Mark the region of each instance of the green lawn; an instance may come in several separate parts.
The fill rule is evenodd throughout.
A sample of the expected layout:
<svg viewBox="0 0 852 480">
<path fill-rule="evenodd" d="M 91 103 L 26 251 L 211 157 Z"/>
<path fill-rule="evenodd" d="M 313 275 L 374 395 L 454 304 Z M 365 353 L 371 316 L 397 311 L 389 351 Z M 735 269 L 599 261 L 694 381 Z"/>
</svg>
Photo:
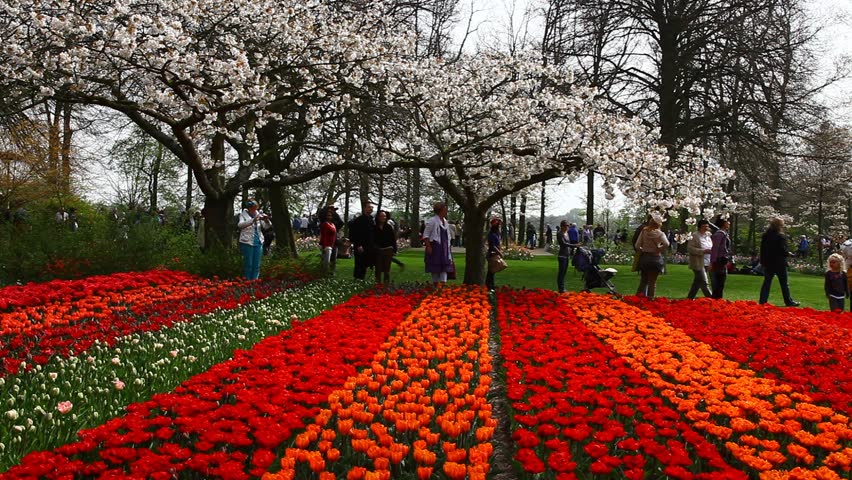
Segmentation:
<svg viewBox="0 0 852 480">
<path fill-rule="evenodd" d="M 530 261 L 508 261 L 510 268 L 496 275 L 497 284 L 530 288 L 556 289 L 557 260 L 552 256 L 539 256 Z M 827 311 L 828 305 L 823 288 L 823 278 L 819 276 L 790 273 L 790 286 L 793 298 L 800 301 L 802 305 Z M 667 274 L 660 277 L 657 286 L 657 295 L 673 298 L 685 298 L 694 277 L 686 265 L 669 265 Z M 422 250 L 409 250 L 400 254 L 398 258 L 407 265 L 403 271 L 396 265 L 391 266 L 391 282 L 430 282 L 430 275 L 424 272 Z M 725 289 L 725 298 L 733 300 L 758 300 L 762 277 L 742 275 L 729 275 Z M 630 267 L 626 265 L 611 266 L 619 271 L 613 281 L 619 292 L 626 294 L 634 294 L 639 280 L 638 274 L 630 271 Z M 575 291 L 583 288 L 580 274 L 571 267 L 566 277 L 566 289 Z M 353 259 L 340 259 L 338 263 L 337 277 L 352 277 Z M 778 281 L 774 279 L 769 302 L 775 305 L 783 305 Z M 464 254 L 453 254 L 461 277 L 464 266 Z M 368 279 L 372 279 L 372 271 L 368 271 Z"/>
</svg>

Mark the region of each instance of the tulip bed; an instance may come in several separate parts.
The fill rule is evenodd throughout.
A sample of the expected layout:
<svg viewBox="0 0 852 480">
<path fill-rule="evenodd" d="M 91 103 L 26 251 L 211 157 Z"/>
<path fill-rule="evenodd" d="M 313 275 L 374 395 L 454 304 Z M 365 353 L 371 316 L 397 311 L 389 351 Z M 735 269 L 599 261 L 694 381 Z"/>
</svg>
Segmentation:
<svg viewBox="0 0 852 480">
<path fill-rule="evenodd" d="M 652 301 L 631 296 L 627 301 L 664 319 L 697 340 L 707 343 L 730 359 L 747 366 L 765 378 L 776 379 L 792 386 L 795 391 L 808 395 L 815 401 L 824 402 L 845 415 L 852 415 L 852 334 L 852 315 L 809 309 L 783 309 L 751 302 L 715 302 L 706 298 L 691 302 L 660 299 Z"/>
<path fill-rule="evenodd" d="M 293 288 L 238 308 L 191 317 L 168 328 L 136 333 L 115 339 L 112 345 L 97 341 L 84 355 L 67 357 L 55 356 L 47 363 L 5 378 L 0 378 L 0 394 L 6 414 L 0 421 L 0 471 L 28 452 L 39 449 L 51 448 L 73 440 L 78 429 L 96 426 L 122 413 L 127 405 L 173 389 L 182 382 L 231 357 L 236 349 L 250 348 L 255 343 L 288 327 L 293 318 L 309 318 L 354 294 L 361 287 L 347 282 L 320 282 L 299 288 Z M 74 406 L 67 414 L 62 414 L 57 407 L 66 400 Z"/>
<path fill-rule="evenodd" d="M 31 299 L 15 303 L 7 302 L 7 311 L 0 313 L 0 377 L 47 363 L 52 358 L 57 356 L 66 357 L 83 353 L 98 341 L 111 345 L 116 338 L 139 332 L 157 330 L 218 309 L 229 309 L 253 300 L 264 298 L 289 286 L 286 282 L 276 280 L 251 282 L 236 280 L 210 280 L 194 277 L 181 272 L 157 270 L 133 274 L 117 274 L 115 282 L 110 282 L 110 276 L 97 277 L 97 281 L 53 281 L 54 290 L 45 290 L 43 286 L 37 284 L 20 287 L 8 287 L 0 290 L 0 297 L 16 295 L 24 299 L 39 298 L 44 303 L 32 304 Z"/>
<path fill-rule="evenodd" d="M 323 281 L 288 290 L 230 309 L 175 320 L 160 328 L 96 340 L 81 353 L 73 350 L 0 379 L 0 427 L 0 478 L 104 478 L 427 479 L 481 479 L 508 474 L 516 478 L 601 479 L 852 479 L 852 427 L 850 423 L 851 315 L 762 306 L 750 302 L 646 300 L 632 297 L 622 301 L 599 295 L 504 289 L 491 296 L 480 288 L 402 289 L 358 292 L 364 285 L 347 281 Z"/>
</svg>

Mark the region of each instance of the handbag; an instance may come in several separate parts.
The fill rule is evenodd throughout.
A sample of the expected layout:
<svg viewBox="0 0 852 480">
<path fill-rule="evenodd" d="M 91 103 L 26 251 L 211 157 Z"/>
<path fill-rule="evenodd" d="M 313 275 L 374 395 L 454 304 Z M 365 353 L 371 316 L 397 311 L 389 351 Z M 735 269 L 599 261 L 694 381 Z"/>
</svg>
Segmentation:
<svg viewBox="0 0 852 480">
<path fill-rule="evenodd" d="M 497 273 L 505 270 L 508 266 L 504 259 L 500 255 L 496 255 L 488 258 L 488 273 Z"/>
<path fill-rule="evenodd" d="M 349 259 L 352 255 L 351 248 L 351 242 L 348 238 L 343 238 L 335 242 L 337 249 L 337 258 L 345 259 Z"/>
<path fill-rule="evenodd" d="M 634 255 L 631 270 L 633 272 L 639 271 L 639 265 L 641 256 L 641 252 L 638 251 L 634 253 Z"/>
<path fill-rule="evenodd" d="M 450 280 L 454 280 L 457 278 L 456 275 L 456 270 L 454 262 L 451 262 L 448 268 L 447 275 L 447 279 Z"/>
</svg>

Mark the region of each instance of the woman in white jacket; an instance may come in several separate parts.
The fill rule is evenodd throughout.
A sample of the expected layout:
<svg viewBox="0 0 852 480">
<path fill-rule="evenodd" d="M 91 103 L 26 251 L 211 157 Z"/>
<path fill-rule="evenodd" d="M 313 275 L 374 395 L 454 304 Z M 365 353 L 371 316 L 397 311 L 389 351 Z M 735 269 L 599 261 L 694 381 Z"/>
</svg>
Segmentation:
<svg viewBox="0 0 852 480">
<path fill-rule="evenodd" d="M 240 214 L 238 223 L 238 227 L 240 231 L 239 240 L 240 251 L 243 258 L 243 273 L 245 278 L 250 280 L 259 279 L 260 264 L 262 256 L 262 249 L 264 238 L 262 231 L 263 227 L 268 228 L 272 224 L 269 221 L 268 216 L 258 211 L 258 204 L 254 199 L 250 199 L 245 203 L 246 207 Z"/>
<path fill-rule="evenodd" d="M 689 268 L 694 272 L 694 279 L 692 284 L 688 293 L 688 298 L 693 300 L 696 296 L 699 289 L 702 291 L 705 297 L 712 297 L 712 293 L 708 287 L 707 271 L 710 264 L 710 254 L 712 246 L 712 240 L 709 231 L 709 222 L 703 219 L 698 222 L 698 229 L 693 235 L 688 243 L 689 261 Z"/>
</svg>

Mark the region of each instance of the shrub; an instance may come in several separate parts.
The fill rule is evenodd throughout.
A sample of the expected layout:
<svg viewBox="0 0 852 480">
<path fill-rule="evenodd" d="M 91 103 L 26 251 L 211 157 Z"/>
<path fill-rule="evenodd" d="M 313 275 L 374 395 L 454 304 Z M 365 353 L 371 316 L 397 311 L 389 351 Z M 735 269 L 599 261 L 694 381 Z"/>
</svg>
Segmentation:
<svg viewBox="0 0 852 480">
<path fill-rule="evenodd" d="M 533 256 L 532 251 L 526 248 L 514 245 L 510 245 L 509 247 L 503 249 L 503 258 L 511 260 L 533 260 Z"/>
</svg>

